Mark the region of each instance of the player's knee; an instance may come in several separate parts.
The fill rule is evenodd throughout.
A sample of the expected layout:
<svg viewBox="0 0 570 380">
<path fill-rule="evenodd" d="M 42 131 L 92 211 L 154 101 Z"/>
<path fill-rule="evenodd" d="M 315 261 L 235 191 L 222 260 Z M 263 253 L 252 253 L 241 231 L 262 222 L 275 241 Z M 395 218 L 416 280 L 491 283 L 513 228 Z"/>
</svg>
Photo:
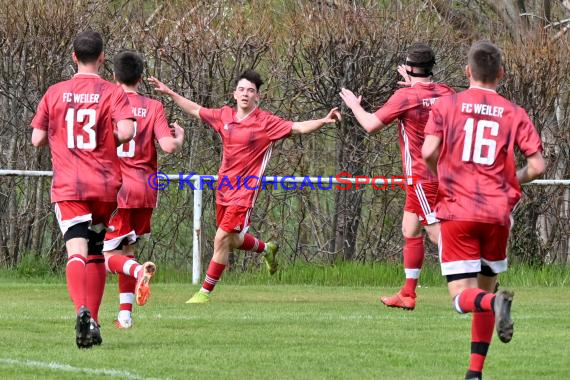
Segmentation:
<svg viewBox="0 0 570 380">
<path fill-rule="evenodd" d="M 219 228 L 215 235 L 214 242 L 215 246 L 220 247 L 230 246 L 231 244 L 232 238 L 232 234 L 227 232 L 220 229 Z"/>
<path fill-rule="evenodd" d="M 89 233 L 88 238 L 89 239 L 88 244 L 88 255 L 101 255 L 103 250 L 104 244 L 104 240 L 106 231 L 104 230 L 100 232 L 97 232 L 90 230 L 87 232 Z"/>
<path fill-rule="evenodd" d="M 89 223 L 91 222 L 83 222 L 74 225 L 68 228 L 63 237 L 64 237 L 64 241 L 66 242 L 72 239 L 77 238 L 89 239 Z"/>
<path fill-rule="evenodd" d="M 413 238 L 420 237 L 422 236 L 421 232 L 422 231 L 415 228 L 411 228 L 407 226 L 402 226 L 402 233 L 405 238 Z"/>
</svg>

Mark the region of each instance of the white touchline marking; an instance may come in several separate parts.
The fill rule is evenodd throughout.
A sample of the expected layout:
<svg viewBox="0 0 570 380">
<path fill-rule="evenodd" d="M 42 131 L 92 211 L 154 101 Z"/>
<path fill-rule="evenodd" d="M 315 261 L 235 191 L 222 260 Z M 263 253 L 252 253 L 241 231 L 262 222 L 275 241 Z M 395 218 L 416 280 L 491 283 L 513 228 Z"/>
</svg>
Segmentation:
<svg viewBox="0 0 570 380">
<path fill-rule="evenodd" d="M 53 362 L 43 362 L 28 360 L 20 360 L 0 358 L 0 365 L 24 366 L 24 367 L 56 370 L 70 372 L 83 373 L 93 375 L 101 375 L 115 377 L 126 378 L 136 380 L 160 380 L 155 378 L 147 378 L 124 370 L 87 368 L 75 367 L 70 365 Z"/>
</svg>

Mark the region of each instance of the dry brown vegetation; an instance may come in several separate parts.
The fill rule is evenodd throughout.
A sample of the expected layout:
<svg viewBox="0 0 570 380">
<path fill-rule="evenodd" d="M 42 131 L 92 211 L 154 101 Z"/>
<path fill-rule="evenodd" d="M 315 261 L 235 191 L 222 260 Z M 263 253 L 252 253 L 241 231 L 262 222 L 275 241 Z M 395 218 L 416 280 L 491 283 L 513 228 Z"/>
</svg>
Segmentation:
<svg viewBox="0 0 570 380">
<path fill-rule="evenodd" d="M 439 58 L 435 78 L 460 89 L 467 85 L 462 72 L 467 49 L 473 40 L 490 38 L 503 48 L 508 75 L 498 91 L 527 109 L 543 136 L 548 162 L 547 178 L 570 178 L 570 138 L 568 112 L 570 82 L 568 36 L 562 33 L 566 24 L 550 26 L 553 22 L 570 17 L 563 2 L 537 1 L 474 1 L 470 2 L 424 1 L 188 1 L 184 2 L 136 1 L 61 1 L 3 2 L 0 13 L 0 169 L 50 170 L 49 152 L 32 148 L 28 125 L 38 101 L 48 86 L 72 75 L 71 42 L 76 32 L 90 27 L 103 33 L 108 57 L 123 48 L 135 48 L 145 55 L 148 75 L 155 75 L 180 92 L 204 106 L 219 106 L 230 101 L 234 76 L 250 66 L 262 72 L 267 84 L 263 92 L 263 107 L 284 117 L 299 120 L 314 117 L 341 103 L 337 94 L 343 86 L 363 95 L 366 109 L 373 110 L 380 106 L 396 88 L 396 68 L 410 42 L 423 41 L 433 45 Z M 279 238 L 288 259 L 327 263 L 345 259 L 363 261 L 399 259 L 401 251 L 400 222 L 404 192 L 366 190 L 355 191 L 319 190 L 281 191 L 265 190 L 257 203 L 253 222 L 254 232 L 266 238 Z M 288 139 L 276 147 L 267 174 L 278 175 L 330 175 L 342 171 L 367 175 L 388 175 L 402 173 L 395 127 L 371 136 L 365 135 L 345 108 L 343 122 L 308 137 Z M 63 245 L 49 205 L 49 179 L 0 177 L 0 266 L 15 266 L 25 254 L 37 253 L 55 265 L 61 262 Z M 529 186 L 515 214 L 518 222 L 513 232 L 511 256 L 533 263 L 568 262 L 570 255 L 570 188 Z M 191 254 L 192 191 L 178 191 L 173 183 L 163 194 L 156 214 L 152 241 L 143 245 L 142 256 L 178 265 L 188 262 Z M 175 106 L 166 102 L 170 120 L 178 119 L 187 129 L 187 141 L 181 153 L 160 159 L 162 172 L 213 174 L 218 169 L 221 146 L 215 134 L 201 123 L 184 116 Z M 214 193 L 205 191 L 203 221 L 203 255 L 209 258 L 214 230 Z M 234 255 L 234 266 L 245 269 L 257 263 L 249 254 Z M 107 62 L 103 75 L 111 78 L 110 66 Z M 526 11 L 541 17 L 519 16 Z M 141 90 L 153 95 L 148 85 Z"/>
</svg>

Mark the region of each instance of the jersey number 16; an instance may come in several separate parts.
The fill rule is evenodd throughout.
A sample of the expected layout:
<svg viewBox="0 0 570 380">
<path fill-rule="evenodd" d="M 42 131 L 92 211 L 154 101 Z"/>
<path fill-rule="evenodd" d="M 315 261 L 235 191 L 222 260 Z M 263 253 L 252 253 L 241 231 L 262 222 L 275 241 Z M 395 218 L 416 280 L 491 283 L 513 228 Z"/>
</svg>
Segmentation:
<svg viewBox="0 0 570 380">
<path fill-rule="evenodd" d="M 491 165 L 495 162 L 496 141 L 488 138 L 484 138 L 485 129 L 490 129 L 490 135 L 495 137 L 498 136 L 499 125 L 496 121 L 482 120 L 478 120 L 475 135 L 475 144 L 472 156 L 472 151 L 474 127 L 474 118 L 468 118 L 464 127 L 465 135 L 462 158 L 462 161 L 468 162 L 471 161 L 478 164 Z M 485 156 L 483 156 L 483 146 L 488 148 Z"/>
</svg>

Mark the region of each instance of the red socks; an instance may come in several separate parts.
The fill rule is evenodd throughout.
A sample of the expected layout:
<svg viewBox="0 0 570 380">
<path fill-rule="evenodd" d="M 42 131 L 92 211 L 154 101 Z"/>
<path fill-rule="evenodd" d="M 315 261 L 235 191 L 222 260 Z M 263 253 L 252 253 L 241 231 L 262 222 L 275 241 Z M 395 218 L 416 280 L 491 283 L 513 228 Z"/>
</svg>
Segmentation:
<svg viewBox="0 0 570 380">
<path fill-rule="evenodd" d="M 464 290 L 454 298 L 454 308 L 460 313 L 478 312 L 487 311 L 493 311 L 493 305 L 495 297 L 495 294 L 487 292 L 478 288 L 469 288 Z"/>
<path fill-rule="evenodd" d="M 126 256 L 118 254 L 110 255 L 106 260 L 106 265 L 109 272 L 114 273 L 123 273 L 126 275 L 136 278 L 139 272 L 142 267 L 139 263 L 134 260 L 132 256 Z"/>
<path fill-rule="evenodd" d="M 119 286 L 120 298 L 120 305 L 119 310 L 132 312 L 133 304 L 135 297 L 134 293 L 136 286 L 136 279 L 132 277 L 120 273 L 118 282 Z"/>
<path fill-rule="evenodd" d="M 488 349 L 492 339 L 495 320 L 494 312 L 490 311 L 484 312 L 474 312 L 472 319 L 472 328 L 471 351 L 469 369 L 468 369 L 471 374 L 481 374 L 482 372 Z"/>
<path fill-rule="evenodd" d="M 216 262 L 212 259 L 209 265 L 203 285 L 202 290 L 209 292 L 213 291 L 215 286 L 219 280 L 226 266 L 227 265 L 221 264 Z"/>
<path fill-rule="evenodd" d="M 238 249 L 246 251 L 252 251 L 258 253 L 260 253 L 264 251 L 265 247 L 265 243 L 262 241 L 258 239 L 251 234 L 245 234 L 243 243 Z"/>
<path fill-rule="evenodd" d="M 86 305 L 86 259 L 80 255 L 69 255 L 66 267 L 66 276 L 68 292 L 75 307 L 76 313 L 79 311 L 80 307 Z"/>
<path fill-rule="evenodd" d="M 123 273 L 118 273 L 118 284 L 120 296 L 120 305 L 119 310 L 132 312 L 133 304 L 135 298 L 135 294 L 134 296 L 137 281 L 134 277 L 128 276 Z M 125 256 L 130 259 L 134 259 L 134 256 Z"/>
<path fill-rule="evenodd" d="M 417 285 L 424 259 L 424 248 L 423 237 L 416 237 L 412 238 L 405 238 L 404 249 L 403 247 L 404 266 L 406 278 L 405 284 L 401 291 L 402 295 L 415 298 L 416 296 L 415 290 Z"/>
<path fill-rule="evenodd" d="M 472 328 L 471 351 L 469 368 L 465 378 L 477 377 L 481 377 L 482 372 L 487 353 L 492 337 L 495 323 L 494 306 L 495 294 L 483 290 L 478 288 L 466 288 L 454 298 L 454 308 L 460 313 L 473 313 L 472 322 Z"/>
<path fill-rule="evenodd" d="M 85 268 L 86 284 L 86 305 L 91 312 L 92 317 L 98 324 L 98 312 L 103 297 L 106 278 L 105 260 L 103 255 L 100 254 L 96 255 L 88 255 Z"/>
</svg>

